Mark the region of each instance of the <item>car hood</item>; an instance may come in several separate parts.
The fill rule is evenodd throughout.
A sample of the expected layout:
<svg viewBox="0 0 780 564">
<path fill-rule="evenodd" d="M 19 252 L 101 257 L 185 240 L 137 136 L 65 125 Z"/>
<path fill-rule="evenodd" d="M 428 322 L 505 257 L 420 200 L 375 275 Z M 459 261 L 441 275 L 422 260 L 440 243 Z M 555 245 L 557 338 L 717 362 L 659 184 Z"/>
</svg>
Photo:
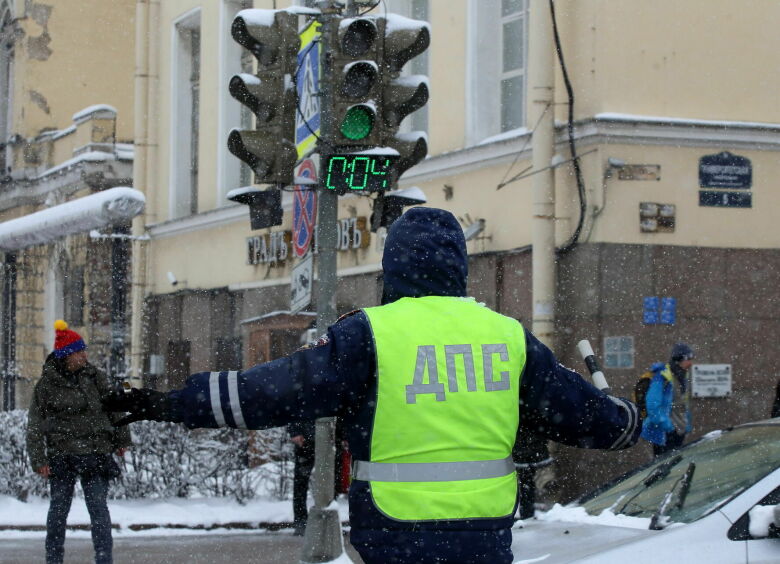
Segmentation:
<svg viewBox="0 0 780 564">
<path fill-rule="evenodd" d="M 653 530 L 570 522 L 544 522 L 533 520 L 523 522 L 523 528 L 513 528 L 513 542 L 514 564 L 527 564 L 536 563 L 553 564 L 573 562 L 634 541 L 659 533 Z"/>
</svg>

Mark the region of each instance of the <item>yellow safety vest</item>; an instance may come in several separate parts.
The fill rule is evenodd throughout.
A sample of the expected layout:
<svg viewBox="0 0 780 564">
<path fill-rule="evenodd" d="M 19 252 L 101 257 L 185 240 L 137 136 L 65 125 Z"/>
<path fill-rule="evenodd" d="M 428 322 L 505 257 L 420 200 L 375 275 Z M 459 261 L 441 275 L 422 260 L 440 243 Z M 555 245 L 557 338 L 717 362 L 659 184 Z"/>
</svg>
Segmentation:
<svg viewBox="0 0 780 564">
<path fill-rule="evenodd" d="M 511 455 L 519 421 L 519 383 L 526 358 L 524 330 L 519 322 L 495 312 L 469 298 L 429 296 L 421 298 L 404 298 L 384 306 L 363 309 L 371 325 L 377 359 L 377 402 L 371 438 L 370 461 L 356 461 L 353 470 L 354 479 L 369 481 L 373 501 L 378 509 L 392 519 L 407 521 L 497 518 L 512 515 L 518 487 Z"/>
</svg>

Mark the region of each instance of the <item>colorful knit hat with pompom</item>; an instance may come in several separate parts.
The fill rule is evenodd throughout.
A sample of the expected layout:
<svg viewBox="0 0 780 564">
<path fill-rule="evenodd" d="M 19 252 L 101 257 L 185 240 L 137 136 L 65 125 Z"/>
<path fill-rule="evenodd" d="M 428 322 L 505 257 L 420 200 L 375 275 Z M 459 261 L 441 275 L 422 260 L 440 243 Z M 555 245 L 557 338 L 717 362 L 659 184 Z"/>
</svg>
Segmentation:
<svg viewBox="0 0 780 564">
<path fill-rule="evenodd" d="M 63 320 L 58 320 L 54 322 L 55 336 L 54 353 L 56 357 L 61 359 L 79 351 L 86 349 L 86 344 L 80 335 L 74 331 L 69 329 L 67 323 Z"/>
</svg>

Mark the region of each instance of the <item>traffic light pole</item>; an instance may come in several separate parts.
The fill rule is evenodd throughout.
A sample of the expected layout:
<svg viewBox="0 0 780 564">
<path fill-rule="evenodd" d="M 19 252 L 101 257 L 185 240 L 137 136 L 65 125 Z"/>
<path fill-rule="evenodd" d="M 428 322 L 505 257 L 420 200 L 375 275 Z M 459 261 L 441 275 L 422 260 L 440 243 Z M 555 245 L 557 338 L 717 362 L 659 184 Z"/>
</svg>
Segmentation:
<svg viewBox="0 0 780 564">
<path fill-rule="evenodd" d="M 336 559 L 344 552 L 342 535 L 338 510 L 332 503 L 334 499 L 335 465 L 335 417 L 317 419 L 315 430 L 315 470 L 312 477 L 312 487 L 315 504 L 309 512 L 301 559 L 302 564 L 329 562 Z M 336 245 L 337 241 L 336 226 L 338 218 L 338 194 L 319 185 L 317 222 L 318 238 L 317 268 L 318 272 L 317 297 L 317 331 L 319 335 L 325 334 L 328 327 L 336 321 L 337 262 Z M 330 50 L 337 40 L 337 25 L 332 24 L 334 19 L 338 19 L 339 12 L 334 0 L 320 1 L 322 29 L 320 49 L 320 62 L 322 73 L 320 84 L 321 138 L 325 140 L 318 148 L 323 163 L 334 135 L 334 117 L 330 111 L 330 101 L 333 94 L 333 82 Z M 347 13 L 351 11 L 352 2 L 348 2 Z"/>
</svg>

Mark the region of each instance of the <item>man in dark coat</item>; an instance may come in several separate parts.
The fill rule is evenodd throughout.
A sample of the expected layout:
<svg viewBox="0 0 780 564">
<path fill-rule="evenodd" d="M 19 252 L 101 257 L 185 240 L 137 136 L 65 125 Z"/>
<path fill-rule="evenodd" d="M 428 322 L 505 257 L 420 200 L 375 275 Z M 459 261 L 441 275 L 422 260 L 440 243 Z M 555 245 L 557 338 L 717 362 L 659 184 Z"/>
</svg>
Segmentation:
<svg viewBox="0 0 780 564">
<path fill-rule="evenodd" d="M 343 418 L 353 462 L 353 478 L 349 495 L 351 541 L 366 563 L 510 563 L 516 480 L 510 453 L 520 419 L 544 437 L 572 446 L 616 450 L 634 445 L 642 428 L 633 403 L 605 395 L 576 373 L 562 366 L 550 350 L 517 322 L 495 313 L 466 296 L 468 257 L 462 229 L 451 212 L 415 206 L 389 228 L 383 258 L 383 305 L 343 315 L 314 346 L 241 372 L 208 372 L 191 375 L 184 389 L 162 394 L 149 390 L 136 390 L 107 404 L 112 410 L 132 412 L 126 422 L 143 418 L 181 422 L 190 428 L 227 426 L 254 429 L 284 425 L 296 420 L 335 416 Z M 442 517 L 433 519 L 397 518 L 380 509 L 377 496 L 379 489 L 398 492 L 405 500 L 386 498 L 396 511 L 428 512 L 434 504 Z M 386 449 L 416 450 L 410 463 L 376 460 L 375 437 Z M 398 315 L 399 307 L 413 310 L 417 318 L 381 325 L 372 323 L 369 316 Z M 405 416 L 376 418 L 388 403 L 414 417 L 429 417 L 426 423 L 410 425 Z M 400 371 L 381 363 L 401 362 L 390 352 L 395 347 L 405 359 Z M 481 494 L 484 483 L 501 488 L 501 497 Z M 485 437 L 485 441 L 462 441 L 463 431 Z M 450 460 L 432 460 L 444 450 L 433 450 L 445 443 Z M 442 314 L 419 317 L 435 304 Z M 481 342 L 474 332 L 489 336 Z M 443 360 L 447 349 L 453 362 Z M 466 497 L 473 507 L 463 509 Z M 456 312 L 467 312 L 467 321 Z"/>
<path fill-rule="evenodd" d="M 299 536 L 304 534 L 306 524 L 308 516 L 307 499 L 309 484 L 315 460 L 314 440 L 315 436 L 315 421 L 297 421 L 287 425 L 287 431 L 294 446 L 293 506 L 294 524 L 294 535 Z"/>
<path fill-rule="evenodd" d="M 107 505 L 108 480 L 120 472 L 112 457 L 114 451 L 121 457 L 131 442 L 128 427 L 115 427 L 112 422 L 119 418 L 102 410 L 102 402 L 112 391 L 106 375 L 88 362 L 85 343 L 79 334 L 69 329 L 65 321 L 59 320 L 55 323 L 55 348 L 44 364 L 41 378 L 35 388 L 28 414 L 27 444 L 31 467 L 36 472 L 50 481 L 51 498 L 47 520 L 46 553 L 46 564 L 63 563 L 66 522 L 71 505 L 76 479 L 80 479 L 91 521 L 91 528 L 96 564 L 112 563 L 111 519 Z"/>
</svg>

